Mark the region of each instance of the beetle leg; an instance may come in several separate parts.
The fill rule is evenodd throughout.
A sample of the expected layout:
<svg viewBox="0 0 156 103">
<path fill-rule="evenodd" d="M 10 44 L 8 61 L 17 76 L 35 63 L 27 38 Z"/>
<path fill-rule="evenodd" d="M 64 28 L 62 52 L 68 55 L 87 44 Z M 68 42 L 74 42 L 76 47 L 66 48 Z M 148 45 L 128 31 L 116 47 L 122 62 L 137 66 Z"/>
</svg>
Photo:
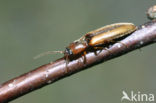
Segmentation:
<svg viewBox="0 0 156 103">
<path fill-rule="evenodd" d="M 104 47 L 94 47 L 93 46 L 94 50 L 99 50 L 101 51 L 98 53 L 95 51 L 94 51 L 95 55 L 97 55 L 101 52 Z"/>
<path fill-rule="evenodd" d="M 124 45 L 127 49 L 128 47 L 128 46 L 120 41 L 113 41 L 113 40 L 110 42 L 114 43 L 118 43 Z M 119 44 L 118 47 L 121 47 Z"/>
<path fill-rule="evenodd" d="M 109 52 L 110 53 L 111 53 L 109 49 L 106 47 L 94 47 L 95 50 L 97 50 L 101 50 L 100 51 L 98 54 L 101 53 L 101 52 L 103 49 Z M 96 51 L 95 51 L 95 55 L 97 55 L 97 53 Z"/>
<path fill-rule="evenodd" d="M 101 50 L 105 47 L 94 47 L 95 50 Z"/>
<path fill-rule="evenodd" d="M 110 55 L 111 53 L 111 51 L 106 47 L 103 49 L 106 50 Z"/>
<path fill-rule="evenodd" d="M 125 44 L 119 41 L 116 42 L 123 45 L 127 48 L 129 47 Z M 119 47 L 120 47 L 120 46 L 119 45 Z"/>
<path fill-rule="evenodd" d="M 83 53 L 84 60 L 83 62 L 85 65 L 86 61 L 86 54 L 87 54 L 85 50 Z"/>
</svg>

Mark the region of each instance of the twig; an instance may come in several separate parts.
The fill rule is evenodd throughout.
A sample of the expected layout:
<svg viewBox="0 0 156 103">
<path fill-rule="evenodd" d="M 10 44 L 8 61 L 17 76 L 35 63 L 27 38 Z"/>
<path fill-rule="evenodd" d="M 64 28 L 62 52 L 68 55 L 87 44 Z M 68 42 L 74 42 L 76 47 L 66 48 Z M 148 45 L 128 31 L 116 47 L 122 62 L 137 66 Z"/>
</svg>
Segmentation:
<svg viewBox="0 0 156 103">
<path fill-rule="evenodd" d="M 7 82 L 6 82 L 0 86 L 0 103 L 5 103 L 28 93 L 35 90 L 40 88 L 46 85 L 53 83 L 58 80 L 70 75 L 94 65 L 101 63 L 105 61 L 119 56 L 127 53 L 131 51 L 139 48 L 152 43 L 156 42 L 156 21 L 153 20 L 139 27 L 139 29 L 123 40 L 119 42 L 123 42 L 121 43 L 116 43 L 110 47 L 109 46 L 108 50 L 99 50 L 95 52 L 90 52 L 86 54 L 86 61 L 84 64 L 84 57 L 82 56 L 75 59 L 69 62 L 68 67 L 68 72 L 66 66 L 66 62 L 64 58 L 59 59 L 52 63 L 47 64 L 37 68 L 37 69 L 34 70 L 15 78 Z"/>
</svg>

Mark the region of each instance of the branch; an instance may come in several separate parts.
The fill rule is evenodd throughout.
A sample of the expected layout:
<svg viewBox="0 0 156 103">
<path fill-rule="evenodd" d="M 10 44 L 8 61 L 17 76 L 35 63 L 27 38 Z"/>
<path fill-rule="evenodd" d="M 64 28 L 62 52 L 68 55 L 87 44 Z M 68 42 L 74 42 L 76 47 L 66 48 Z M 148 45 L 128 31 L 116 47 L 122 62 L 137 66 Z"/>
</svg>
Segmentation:
<svg viewBox="0 0 156 103">
<path fill-rule="evenodd" d="M 68 72 L 66 66 L 66 62 L 64 58 L 61 58 L 52 63 L 46 64 L 34 70 L 20 76 L 8 81 L 1 85 L 0 86 L 0 103 L 5 103 L 28 93 L 30 93 L 30 92 L 40 88 L 59 80 L 60 79 L 65 78 L 65 77 L 78 72 L 82 70 L 86 69 L 91 66 L 96 65 L 103 62 L 114 58 L 127 53 L 131 51 L 142 47 L 152 43 L 156 42 L 156 20 L 154 20 L 140 26 L 138 30 L 133 33 L 132 34 L 121 41 L 119 41 L 123 43 L 116 43 L 114 44 L 106 50 L 99 50 L 91 52 L 88 52 L 86 55 L 86 61 L 84 64 L 84 57 L 82 56 L 75 59 L 69 62 L 69 64 L 67 64 L 68 70 Z"/>
</svg>

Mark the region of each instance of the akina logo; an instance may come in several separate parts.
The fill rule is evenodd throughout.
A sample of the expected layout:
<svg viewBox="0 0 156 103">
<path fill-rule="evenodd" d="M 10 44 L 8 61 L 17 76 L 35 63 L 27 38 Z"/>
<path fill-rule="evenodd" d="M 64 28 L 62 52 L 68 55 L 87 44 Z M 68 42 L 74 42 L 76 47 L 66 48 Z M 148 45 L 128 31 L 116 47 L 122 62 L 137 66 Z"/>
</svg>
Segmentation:
<svg viewBox="0 0 156 103">
<path fill-rule="evenodd" d="M 142 94 L 139 90 L 138 92 L 131 91 L 128 96 L 128 93 L 124 92 L 126 91 L 122 91 L 122 95 L 123 95 L 121 99 L 121 101 L 126 101 L 139 102 L 153 102 L 154 100 L 154 94 L 150 93 L 149 94 L 143 93 Z"/>
</svg>

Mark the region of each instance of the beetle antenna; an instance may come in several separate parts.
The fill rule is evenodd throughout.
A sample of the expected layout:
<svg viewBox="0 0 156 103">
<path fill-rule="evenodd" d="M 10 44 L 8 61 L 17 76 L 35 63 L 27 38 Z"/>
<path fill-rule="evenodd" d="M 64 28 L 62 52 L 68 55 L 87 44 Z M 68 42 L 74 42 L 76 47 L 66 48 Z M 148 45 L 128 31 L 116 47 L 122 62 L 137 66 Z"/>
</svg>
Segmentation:
<svg viewBox="0 0 156 103">
<path fill-rule="evenodd" d="M 33 59 L 37 59 L 43 56 L 45 56 L 51 54 L 59 53 L 64 54 L 64 51 L 48 51 L 43 53 L 42 53 L 34 57 Z"/>
</svg>

